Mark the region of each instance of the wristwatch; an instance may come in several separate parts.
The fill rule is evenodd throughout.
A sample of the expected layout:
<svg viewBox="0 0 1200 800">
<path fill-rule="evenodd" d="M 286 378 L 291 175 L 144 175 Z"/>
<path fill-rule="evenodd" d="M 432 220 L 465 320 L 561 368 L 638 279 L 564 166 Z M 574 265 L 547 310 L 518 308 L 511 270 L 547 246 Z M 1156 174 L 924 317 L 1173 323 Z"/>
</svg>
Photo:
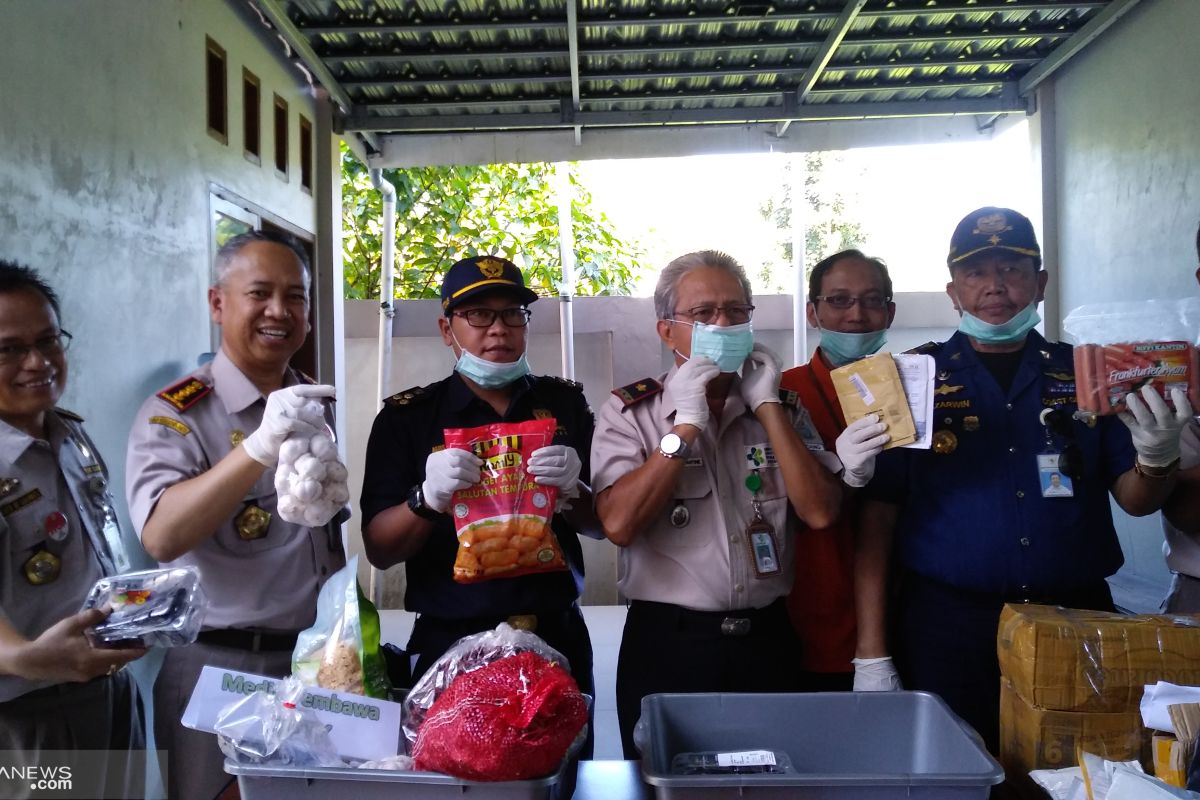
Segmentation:
<svg viewBox="0 0 1200 800">
<path fill-rule="evenodd" d="M 437 511 L 426 505 L 422 491 L 421 484 L 415 484 L 409 492 L 406 502 L 410 510 L 416 515 L 424 519 L 431 521 L 436 520 L 439 515 Z"/>
<path fill-rule="evenodd" d="M 689 445 L 677 434 L 673 432 L 669 432 L 661 438 L 657 449 L 664 457 L 675 459 L 686 458 L 690 449 Z"/>
<path fill-rule="evenodd" d="M 1152 467 L 1141 463 L 1140 460 L 1135 458 L 1134 467 L 1135 471 L 1143 477 L 1150 479 L 1159 480 L 1168 478 L 1178 470 L 1180 463 L 1179 457 L 1165 466 L 1157 467 Z"/>
</svg>

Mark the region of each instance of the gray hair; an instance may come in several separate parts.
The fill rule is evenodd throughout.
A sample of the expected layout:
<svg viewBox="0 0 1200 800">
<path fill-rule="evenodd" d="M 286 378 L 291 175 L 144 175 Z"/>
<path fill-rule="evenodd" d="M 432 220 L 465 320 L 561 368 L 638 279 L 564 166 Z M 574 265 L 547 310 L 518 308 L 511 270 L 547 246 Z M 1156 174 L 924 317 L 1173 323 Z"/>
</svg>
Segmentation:
<svg viewBox="0 0 1200 800">
<path fill-rule="evenodd" d="M 285 232 L 253 230 L 228 239 L 218 250 L 215 260 L 215 285 L 222 285 L 233 260 L 246 247 L 256 242 L 264 242 L 276 244 L 286 247 L 295 255 L 302 271 L 306 291 L 311 283 L 310 265 L 307 253 L 297 238 Z"/>
<path fill-rule="evenodd" d="M 725 271 L 733 275 L 738 281 L 745 295 L 745 302 L 752 303 L 752 295 L 751 286 L 743 266 L 731 256 L 723 252 L 714 250 L 705 250 L 686 254 L 673 260 L 664 268 L 659 277 L 654 294 L 654 302 L 656 314 L 659 319 L 670 319 L 674 316 L 677 299 L 677 288 L 680 281 L 687 273 L 699 268 L 713 268 Z"/>
</svg>

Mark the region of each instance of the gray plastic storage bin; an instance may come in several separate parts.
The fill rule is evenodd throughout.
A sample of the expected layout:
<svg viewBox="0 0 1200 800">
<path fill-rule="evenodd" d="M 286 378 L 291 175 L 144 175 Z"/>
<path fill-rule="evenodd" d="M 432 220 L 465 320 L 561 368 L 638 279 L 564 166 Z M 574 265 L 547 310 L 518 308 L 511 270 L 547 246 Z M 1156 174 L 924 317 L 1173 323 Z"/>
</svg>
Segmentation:
<svg viewBox="0 0 1200 800">
<path fill-rule="evenodd" d="M 923 692 L 881 692 L 875 693 L 761 694 L 656 694 L 642 699 L 642 715 L 635 736 L 642 751 L 642 775 L 661 800 L 714 800 L 724 798 L 811 800 L 889 800 L 893 798 L 917 798 L 923 800 L 987 800 L 991 786 L 1004 780 L 1003 770 L 984 748 L 977 735 L 948 709 L 940 698 Z M 788 774 L 726 775 L 672 775 L 671 759 L 682 752 L 770 750 L 787 754 L 795 771 Z"/>
<path fill-rule="evenodd" d="M 568 800 L 573 791 L 577 762 L 572 761 L 553 776 L 535 780 L 499 782 L 473 782 L 431 772 L 292 767 L 242 764 L 226 760 L 225 771 L 237 776 L 242 800 L 290 800 L 342 798 L 356 800 L 440 800 L 463 797 L 473 800 Z"/>
</svg>

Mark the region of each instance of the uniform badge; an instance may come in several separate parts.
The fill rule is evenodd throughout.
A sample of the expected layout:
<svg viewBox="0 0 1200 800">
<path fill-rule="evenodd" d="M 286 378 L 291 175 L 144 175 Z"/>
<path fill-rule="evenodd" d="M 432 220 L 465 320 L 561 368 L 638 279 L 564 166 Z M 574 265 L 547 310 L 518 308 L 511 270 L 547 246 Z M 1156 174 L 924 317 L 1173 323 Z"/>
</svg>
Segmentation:
<svg viewBox="0 0 1200 800">
<path fill-rule="evenodd" d="M 30 584 L 37 586 L 43 585 L 53 582 L 59 577 L 61 570 L 61 559 L 47 550 L 39 550 L 26 561 L 23 567 L 24 574 Z"/>
<path fill-rule="evenodd" d="M 169 428 L 181 436 L 186 436 L 191 433 L 191 428 L 181 421 L 167 416 L 156 415 L 150 417 L 148 421 L 150 424 L 154 424 Z"/>
<path fill-rule="evenodd" d="M 42 496 L 39 490 L 35 488 L 19 497 L 0 506 L 0 514 L 6 517 L 27 506 L 39 500 Z"/>
<path fill-rule="evenodd" d="M 540 408 L 536 408 L 532 410 L 533 417 L 536 419 L 548 419 L 553 418 L 553 413 L 548 409 Z"/>
<path fill-rule="evenodd" d="M 179 411 L 185 411 L 193 406 L 212 391 L 211 387 L 198 379 L 193 377 L 184 380 L 159 392 L 158 396 Z"/>
<path fill-rule="evenodd" d="M 0 497 L 4 497 L 10 494 L 18 488 L 20 484 L 20 479 L 16 478 L 5 478 L 0 480 Z"/>
<path fill-rule="evenodd" d="M 952 453 L 956 450 L 958 443 L 957 437 L 952 431 L 946 430 L 939 430 L 934 433 L 932 441 L 932 448 L 935 453 L 940 454 L 948 454 Z"/>
<path fill-rule="evenodd" d="M 963 418 L 963 428 L 965 431 L 972 432 L 979 430 L 980 424 L 979 416 L 970 415 Z"/>
<path fill-rule="evenodd" d="M 483 276 L 490 279 L 499 278 L 503 273 L 504 266 L 502 262 L 496 259 L 490 258 L 484 258 L 477 261 L 477 265 L 480 271 Z"/>
<path fill-rule="evenodd" d="M 249 505 L 234 519 L 235 527 L 240 538 L 246 541 L 256 540 L 265 537 L 268 532 L 272 514 L 254 505 Z"/>
<path fill-rule="evenodd" d="M 947 370 L 942 370 L 938 372 L 936 377 L 940 381 L 947 381 L 950 376 L 950 372 Z"/>
<path fill-rule="evenodd" d="M 231 446 L 234 448 L 238 447 L 246 438 L 245 432 L 239 429 L 234 429 L 230 434 L 229 438 Z"/>
<path fill-rule="evenodd" d="M 1006 215 L 1000 212 L 996 212 L 980 216 L 976 221 L 975 228 L 972 232 L 975 235 L 989 233 L 995 234 L 1012 230 L 1012 226 L 1008 223 Z"/>
<path fill-rule="evenodd" d="M 958 385 L 942 384 L 935 389 L 934 394 L 939 396 L 943 396 L 956 393 L 964 388 L 964 385 Z"/>
<path fill-rule="evenodd" d="M 671 525 L 676 528 L 682 528 L 687 526 L 690 520 L 690 513 L 686 506 L 683 502 L 679 501 L 672 509 L 670 513 L 669 518 Z"/>
<path fill-rule="evenodd" d="M 47 515 L 43 523 L 44 531 L 46 537 L 54 541 L 60 542 L 67 538 L 69 531 L 68 521 L 65 515 L 60 511 L 56 510 Z"/>
<path fill-rule="evenodd" d="M 612 394 L 621 399 L 626 408 L 662 391 L 662 384 L 652 378 L 645 378 L 628 385 L 612 390 Z"/>
</svg>

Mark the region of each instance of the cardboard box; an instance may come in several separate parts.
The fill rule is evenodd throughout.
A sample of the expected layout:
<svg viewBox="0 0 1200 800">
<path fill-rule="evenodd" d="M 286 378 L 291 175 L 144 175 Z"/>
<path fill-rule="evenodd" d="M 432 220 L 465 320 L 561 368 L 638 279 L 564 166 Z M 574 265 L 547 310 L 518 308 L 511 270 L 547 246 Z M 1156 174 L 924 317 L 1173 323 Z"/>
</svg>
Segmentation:
<svg viewBox="0 0 1200 800">
<path fill-rule="evenodd" d="M 1155 733 L 1152 738 L 1153 774 L 1161 780 L 1170 785 L 1180 788 L 1186 788 L 1186 777 L 1189 760 L 1185 751 L 1183 744 L 1172 735 L 1163 733 Z"/>
<path fill-rule="evenodd" d="M 1148 760 L 1148 744 L 1138 711 L 1113 713 L 1069 712 L 1036 708 L 1025 701 L 1015 690 L 1011 681 L 1002 678 L 1000 718 L 1001 733 L 1000 760 L 1010 777 L 1025 776 L 1033 769 L 1057 769 L 1078 765 L 1077 750 L 1082 750 L 1116 761 L 1141 760 L 1145 764 Z"/>
<path fill-rule="evenodd" d="M 1098 712 L 1137 711 L 1145 685 L 1162 680 L 1185 685 L 1200 685 L 1200 615 L 1154 615 L 1136 616 L 1027 604 L 1009 604 L 1002 613 L 998 633 L 998 652 L 1001 672 L 1027 704 L 1040 709 Z"/>
<path fill-rule="evenodd" d="M 308 687 L 300 703 L 302 707 L 312 709 L 320 721 L 328 726 L 331 738 L 340 756 L 362 760 L 374 760 L 396 755 L 400 750 L 400 728 L 401 704 L 344 692 Z M 277 679 L 205 665 L 181 720 L 184 727 L 213 733 L 218 715 L 227 705 L 260 689 L 270 689 Z"/>
</svg>

